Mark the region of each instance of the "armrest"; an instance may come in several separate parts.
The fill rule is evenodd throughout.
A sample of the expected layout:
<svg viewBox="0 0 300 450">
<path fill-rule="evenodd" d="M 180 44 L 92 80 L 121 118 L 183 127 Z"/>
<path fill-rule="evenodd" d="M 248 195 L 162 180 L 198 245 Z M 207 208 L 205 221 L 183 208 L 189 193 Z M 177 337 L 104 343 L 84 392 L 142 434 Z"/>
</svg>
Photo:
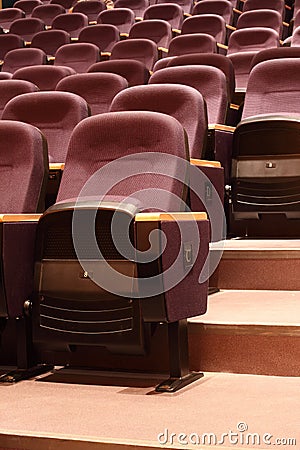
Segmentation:
<svg viewBox="0 0 300 450">
<path fill-rule="evenodd" d="M 50 163 L 49 165 L 49 169 L 53 171 L 54 170 L 59 170 L 63 171 L 65 166 L 65 163 Z"/>
<path fill-rule="evenodd" d="M 22 222 L 37 222 L 40 218 L 43 215 L 41 214 L 1 214 L 0 217 L 0 223 Z"/>
<path fill-rule="evenodd" d="M 240 15 L 242 14 L 242 11 L 238 10 L 237 8 L 233 8 L 233 12 Z"/>
<path fill-rule="evenodd" d="M 181 30 L 173 28 L 172 31 L 177 34 L 181 34 Z"/>
<path fill-rule="evenodd" d="M 190 161 L 191 164 L 195 166 L 206 167 L 214 167 L 221 168 L 221 163 L 218 161 L 201 160 L 192 158 Z"/>
<path fill-rule="evenodd" d="M 217 47 L 224 50 L 228 50 L 228 46 L 220 43 L 217 43 Z"/>
<path fill-rule="evenodd" d="M 234 31 L 236 31 L 236 27 L 232 26 L 233 25 L 226 24 L 226 28 L 229 30 Z"/>
<path fill-rule="evenodd" d="M 207 214 L 204 212 L 168 212 L 170 213 L 162 212 L 164 213 L 158 212 L 151 212 L 149 213 L 139 213 L 135 215 L 135 222 L 159 222 L 164 221 L 168 222 L 181 221 L 189 221 L 193 220 L 200 221 L 207 221 Z"/>
<path fill-rule="evenodd" d="M 111 56 L 111 52 L 100 52 L 101 54 L 101 56 L 105 56 L 110 57 Z"/>
<path fill-rule="evenodd" d="M 158 50 L 167 54 L 168 53 L 168 49 L 163 47 L 158 47 Z"/>
<path fill-rule="evenodd" d="M 221 124 L 209 124 L 208 127 L 209 130 L 216 130 L 229 132 L 233 133 L 235 131 L 235 127 L 230 126 Z"/>
</svg>

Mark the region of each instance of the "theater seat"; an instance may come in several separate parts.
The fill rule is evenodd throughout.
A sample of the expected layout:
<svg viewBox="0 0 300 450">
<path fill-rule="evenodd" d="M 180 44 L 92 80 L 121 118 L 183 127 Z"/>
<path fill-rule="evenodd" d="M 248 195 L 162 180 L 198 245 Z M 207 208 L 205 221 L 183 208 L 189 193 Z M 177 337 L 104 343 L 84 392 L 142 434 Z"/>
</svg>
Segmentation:
<svg viewBox="0 0 300 450">
<path fill-rule="evenodd" d="M 254 66 L 250 74 L 242 119 L 234 132 L 231 191 L 232 205 L 232 232 L 243 235 L 276 237 L 299 236 L 300 201 L 299 194 L 299 124 L 300 119 L 299 100 L 300 86 L 298 72 L 300 68 L 300 58 L 280 58 L 261 62 Z"/>
<path fill-rule="evenodd" d="M 47 144 L 41 132 L 36 128 L 28 124 L 12 121 L 0 120 L 0 168 L 2 174 L 0 204 L 1 215 L 0 224 L 1 231 L 0 250 L 1 256 L 0 263 L 1 267 L 0 276 L 1 281 L 0 302 L 0 345 L 1 343 L 1 334 L 10 323 L 15 322 L 17 332 L 8 343 L 7 354 L 16 355 L 18 349 L 18 367 L 23 368 L 23 350 L 22 341 L 25 342 L 23 333 L 24 327 L 24 304 L 33 289 L 33 269 L 35 236 L 38 216 L 34 213 L 43 211 L 48 170 Z M 0 365 L 6 365 L 7 361 L 1 358 Z M 16 342 L 22 343 L 19 347 Z"/>
<path fill-rule="evenodd" d="M 70 144 L 57 204 L 44 214 L 38 223 L 35 275 L 36 283 L 32 300 L 32 313 L 33 341 L 36 348 L 51 347 L 57 350 L 76 352 L 83 344 L 87 355 L 90 347 L 103 347 L 116 355 L 145 355 L 151 343 L 151 337 L 160 322 L 166 325 L 169 335 L 170 378 L 159 385 L 156 391 L 173 392 L 201 377 L 201 373 L 190 373 L 188 369 L 188 356 L 186 318 L 205 313 L 207 300 L 207 281 L 198 282 L 208 253 L 208 223 L 205 213 L 192 214 L 184 211 L 187 191 L 183 181 L 188 174 L 190 165 L 186 159 L 187 151 L 184 130 L 175 118 L 159 113 L 130 111 L 97 115 L 83 121 L 74 131 Z M 89 247 L 93 234 L 89 233 L 90 217 L 96 218 L 96 235 L 102 257 L 95 263 L 95 248 Z M 75 200 L 84 185 L 94 174 L 93 182 L 83 192 L 74 216 Z M 161 232 L 166 236 L 164 248 L 160 243 Z M 80 228 L 83 223 L 85 228 L 83 244 Z M 140 251 L 136 259 L 132 245 Z M 83 257 L 85 261 L 83 269 L 78 260 Z M 54 276 L 59 265 L 60 277 Z M 77 256 L 73 245 L 72 227 Z M 111 188 L 116 181 L 116 176 L 121 181 Z M 96 361 L 89 360 L 90 368 Z M 148 240 L 151 234 L 151 249 Z M 171 211 L 179 213 L 172 216 Z"/>
</svg>

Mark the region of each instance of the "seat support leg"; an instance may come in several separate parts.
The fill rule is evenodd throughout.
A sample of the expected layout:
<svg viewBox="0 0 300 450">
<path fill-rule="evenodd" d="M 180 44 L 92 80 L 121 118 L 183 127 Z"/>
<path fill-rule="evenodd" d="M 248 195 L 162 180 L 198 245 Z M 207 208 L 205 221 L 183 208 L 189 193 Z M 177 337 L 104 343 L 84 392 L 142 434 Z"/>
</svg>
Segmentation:
<svg viewBox="0 0 300 450">
<path fill-rule="evenodd" d="M 175 392 L 189 384 L 204 376 L 202 372 L 190 372 L 189 369 L 188 343 L 187 320 L 185 319 L 172 323 L 168 323 L 168 334 L 169 356 L 170 378 L 159 384 L 156 388 L 156 392 L 168 392 L 170 393 Z"/>
</svg>

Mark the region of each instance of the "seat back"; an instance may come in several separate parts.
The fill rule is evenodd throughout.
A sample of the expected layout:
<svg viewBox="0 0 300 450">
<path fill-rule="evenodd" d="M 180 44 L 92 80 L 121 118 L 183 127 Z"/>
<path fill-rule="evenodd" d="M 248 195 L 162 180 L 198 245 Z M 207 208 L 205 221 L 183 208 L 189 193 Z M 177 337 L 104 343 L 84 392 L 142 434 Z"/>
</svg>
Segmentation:
<svg viewBox="0 0 300 450">
<path fill-rule="evenodd" d="M 0 208 L 3 213 L 33 213 L 41 210 L 39 209 L 45 194 L 45 183 L 48 164 L 47 149 L 47 144 L 45 139 L 41 132 L 36 128 L 30 125 L 20 122 L 5 120 L 0 120 L 0 168 L 2 176 L 0 191 Z"/>
<path fill-rule="evenodd" d="M 157 71 L 151 76 L 149 82 L 150 84 L 165 83 L 185 84 L 198 90 L 202 94 L 207 105 L 208 123 L 211 124 L 219 123 L 221 124 L 225 123 L 227 109 L 229 102 L 227 90 L 226 78 L 223 72 L 216 67 L 192 65 L 188 66 L 168 67 Z"/>
<path fill-rule="evenodd" d="M 299 58 L 300 56 L 300 48 L 294 47 L 277 47 L 279 48 L 274 48 L 266 49 L 259 51 L 255 56 L 252 61 L 251 68 L 252 69 L 253 67 L 261 62 L 266 61 L 273 59 L 288 58 Z"/>
<path fill-rule="evenodd" d="M 30 94 L 24 94 L 14 98 L 7 104 L 3 112 L 3 118 L 7 120 L 16 120 L 28 123 L 35 126 L 41 130 L 47 139 L 48 145 L 49 158 L 50 162 L 64 162 L 65 160 L 69 141 L 74 128 L 78 123 L 89 115 L 89 109 L 85 100 L 75 94 L 64 92 L 57 92 L 37 92 Z"/>
<path fill-rule="evenodd" d="M 197 90 L 189 86 L 169 84 L 151 84 L 153 85 L 131 87 L 117 94 L 112 103 L 111 107 L 111 111 L 153 111 L 167 114 L 177 119 L 187 132 L 190 154 L 191 158 L 202 158 L 207 132 L 207 117 L 206 106 L 202 96 Z"/>
<path fill-rule="evenodd" d="M 90 107 L 92 115 L 108 112 L 113 99 L 117 93 L 124 89 L 128 86 L 127 80 L 119 75 L 111 73 L 96 73 L 78 74 L 64 79 L 59 82 L 55 90 L 62 91 L 73 92 L 86 100 Z"/>
<path fill-rule="evenodd" d="M 245 52 L 258 51 L 267 48 L 277 47 L 280 45 L 278 33 L 274 30 L 270 28 L 260 27 L 255 27 L 251 28 L 240 29 L 232 32 L 229 38 L 228 46 L 228 50 L 227 54 L 230 55 L 234 53 Z"/>
<path fill-rule="evenodd" d="M 186 18 L 182 25 L 181 34 L 204 33 L 208 34 L 214 37 L 217 42 L 225 44 L 226 34 L 226 24 L 225 20 L 222 16 L 213 14 L 204 14 L 202 15 L 198 15 Z"/>
<path fill-rule="evenodd" d="M 84 42 L 91 43 L 98 46 L 99 50 L 102 52 L 110 52 L 114 44 L 120 40 L 119 30 L 116 26 L 108 24 L 99 24 L 95 25 L 90 25 L 81 30 L 79 37 L 79 42 Z"/>
<path fill-rule="evenodd" d="M 26 18 L 22 19 L 18 19 L 13 22 L 10 27 L 10 33 L 16 34 L 20 36 L 23 40 L 27 42 L 31 42 L 32 39 L 35 34 L 45 29 L 45 25 L 43 21 L 37 18 Z"/>
<path fill-rule="evenodd" d="M 14 3 L 14 7 L 18 8 L 24 11 L 26 16 L 26 17 L 30 17 L 34 8 L 43 4 L 42 1 L 38 0 L 18 0 L 18 1 Z"/>
<path fill-rule="evenodd" d="M 131 9 L 127 8 L 118 8 L 102 11 L 99 15 L 97 21 L 100 24 L 110 24 L 116 26 L 118 29 L 120 34 L 128 35 L 130 29 L 134 22 L 135 18 L 135 14 Z"/>
<path fill-rule="evenodd" d="M 52 23 L 52 29 L 58 29 L 63 30 L 69 33 L 72 38 L 78 38 L 80 32 L 84 27 L 88 26 L 88 18 L 85 14 L 79 13 L 74 13 L 70 14 L 61 14 L 55 17 Z"/>
<path fill-rule="evenodd" d="M 135 38 L 133 39 L 140 38 L 149 39 L 156 43 L 157 47 L 159 48 L 161 47 L 167 49 L 172 38 L 172 30 L 171 25 L 167 22 L 163 20 L 157 19 L 150 20 L 145 20 L 135 23 L 131 28 L 129 34 L 130 39 Z"/>
<path fill-rule="evenodd" d="M 285 13 L 285 4 L 284 0 L 246 0 L 244 4 L 243 11 L 246 12 L 250 10 L 267 9 L 274 10 L 278 11 L 281 15 L 283 17 Z"/>
<path fill-rule="evenodd" d="M 142 18 L 145 10 L 149 5 L 149 1 L 147 0 L 116 0 L 114 3 L 114 8 L 127 8 L 131 9 L 134 13 L 136 18 Z"/>
<path fill-rule="evenodd" d="M 132 86 L 144 84 L 147 84 L 150 76 L 149 70 L 146 67 L 141 61 L 125 59 L 121 59 L 117 60 L 104 61 L 93 64 L 88 70 L 88 72 L 107 72 L 114 73 L 120 75 L 126 79 L 128 83 L 128 86 Z"/>
<path fill-rule="evenodd" d="M 172 3 L 178 4 L 182 9 L 184 13 L 185 14 L 187 15 L 191 13 L 193 5 L 193 0 L 174 0 L 174 2 Z M 163 0 L 157 0 L 156 3 L 157 4 L 162 4 L 166 2 Z"/>
<path fill-rule="evenodd" d="M 23 39 L 19 36 L 14 34 L 1 34 L 0 37 L 0 60 L 3 60 L 7 52 L 11 50 L 24 47 L 24 43 Z"/>
<path fill-rule="evenodd" d="M 194 34 L 181 35 L 173 38 L 170 43 L 168 55 L 169 57 L 189 54 L 192 53 L 217 53 L 217 45 L 216 41 L 214 37 L 208 34 L 200 33 L 192 33 Z"/>
<path fill-rule="evenodd" d="M 73 13 L 81 13 L 85 14 L 88 18 L 89 22 L 96 22 L 97 18 L 101 11 L 106 10 L 105 4 L 102 2 L 98 0 L 87 0 L 89 1 L 81 2 L 83 1 L 78 1 L 73 7 Z"/>
<path fill-rule="evenodd" d="M 202 0 L 195 4 L 191 15 L 208 14 L 214 14 L 222 16 L 227 24 L 231 24 L 233 16 L 233 8 L 231 2 L 227 0 Z"/>
<path fill-rule="evenodd" d="M 72 68 L 62 66 L 44 65 L 36 66 L 25 67 L 17 70 L 13 75 L 13 79 L 26 80 L 31 82 L 37 86 L 41 91 L 45 91 L 54 90 L 58 82 L 65 77 L 72 75 L 76 73 Z"/>
<path fill-rule="evenodd" d="M 95 172 L 107 165 L 110 161 L 115 161 L 116 166 L 110 170 L 108 165 L 103 177 L 96 177 L 89 191 L 89 195 L 115 195 L 124 198 L 133 194 L 140 203 L 143 210 L 181 211 L 183 206 L 182 200 L 185 192 L 183 183 L 177 179 L 182 175 L 184 180 L 186 167 L 180 169 L 180 162 L 174 159 L 174 166 L 170 168 L 169 176 L 159 175 L 159 171 L 166 160 L 164 154 L 170 154 L 184 159 L 188 159 L 188 150 L 185 144 L 184 130 L 177 120 L 172 117 L 154 112 L 124 111 L 97 115 L 89 118 L 77 126 L 72 135 L 67 155 L 65 168 L 62 178 L 57 201 L 65 200 L 77 197 L 84 185 Z M 105 187 L 116 174 L 120 181 L 106 192 Z M 132 165 L 136 160 L 137 168 L 143 166 L 143 170 L 138 169 L 135 176 L 129 176 Z M 143 157 L 141 153 L 145 156 L 145 152 L 155 153 L 157 162 L 155 170 L 153 166 L 153 157 Z M 130 166 L 121 158 L 130 155 Z M 180 176 L 172 178 L 170 174 L 174 170 Z M 175 195 L 162 195 L 162 189 Z M 161 195 L 154 196 L 153 189 L 158 191 Z M 142 189 L 141 194 L 138 189 Z"/>
<path fill-rule="evenodd" d="M 291 42 L 291 47 L 299 47 L 300 45 L 300 27 L 298 26 L 297 28 L 293 30 L 293 32 Z"/>
<path fill-rule="evenodd" d="M 113 47 L 111 53 L 110 60 L 129 59 L 133 59 L 143 63 L 147 67 L 148 71 L 152 69 L 154 64 L 158 58 L 158 51 L 156 46 L 154 42 L 148 39 L 143 39 L 129 39 L 122 41 L 116 43 Z"/>
<path fill-rule="evenodd" d="M 47 55 L 54 56 L 58 48 L 71 42 L 70 34 L 63 30 L 54 30 L 52 29 L 47 31 L 42 31 L 33 36 L 31 44 L 31 47 L 38 48 L 44 51 Z"/>
<path fill-rule="evenodd" d="M 50 4 L 58 4 L 64 7 L 64 8 L 66 12 L 73 6 L 76 1 L 77 0 L 50 0 Z"/>
<path fill-rule="evenodd" d="M 99 61 L 99 49 L 96 45 L 89 43 L 84 43 L 80 42 L 75 44 L 66 44 L 62 46 L 56 51 L 54 64 L 61 66 L 67 66 L 72 68 L 78 73 L 82 73 L 87 72 L 88 68 L 93 64 Z"/>
<path fill-rule="evenodd" d="M 180 30 L 183 22 L 183 10 L 178 4 L 174 3 L 165 3 L 161 4 L 150 5 L 145 11 L 144 16 L 144 20 L 151 19 L 160 19 L 169 22 L 173 30 Z"/>
<path fill-rule="evenodd" d="M 47 57 L 45 53 L 41 50 L 37 48 L 21 48 L 19 49 L 15 49 L 10 51 L 5 55 L 4 62 L 2 68 L 3 71 L 9 72 L 13 73 L 20 68 L 28 66 L 47 64 Z"/>
<path fill-rule="evenodd" d="M 232 63 L 230 59 L 223 55 L 218 54 L 202 53 L 191 54 L 178 56 L 173 58 L 168 61 L 167 67 L 171 67 L 189 65 L 206 65 L 216 67 L 221 70 L 225 75 L 227 81 L 228 91 L 229 98 L 232 99 L 235 91 L 235 77 L 234 68 Z"/>
<path fill-rule="evenodd" d="M 243 112 L 242 119 L 252 116 L 261 114 L 280 113 L 287 113 L 299 115 L 300 83 L 299 73 L 300 67 L 300 59 L 296 58 L 281 58 L 264 61 L 254 66 L 250 73 Z"/>
<path fill-rule="evenodd" d="M 0 26 L 4 29 L 9 30 L 12 23 L 16 20 L 25 17 L 25 15 L 24 11 L 18 8 L 14 7 L 13 8 L 9 8 L 1 9 L 0 12 Z"/>
<path fill-rule="evenodd" d="M 33 92 L 37 91 L 38 87 L 31 82 L 22 80 L 1 79 L 0 82 L 0 117 L 1 119 L 5 105 L 13 98 L 21 94 Z"/>
<path fill-rule="evenodd" d="M 257 27 L 266 27 L 274 29 L 281 38 L 282 32 L 283 27 L 281 14 L 277 10 L 263 9 L 258 10 L 251 10 L 244 12 L 240 16 L 237 22 L 237 29 Z"/>
<path fill-rule="evenodd" d="M 35 7 L 33 11 L 32 12 L 32 17 L 35 17 L 40 19 L 44 22 L 46 26 L 51 26 L 53 21 L 55 17 L 65 12 L 65 10 L 62 5 L 54 4 L 42 4 L 42 5 Z M 28 0 L 23 0 L 26 1 Z"/>
</svg>

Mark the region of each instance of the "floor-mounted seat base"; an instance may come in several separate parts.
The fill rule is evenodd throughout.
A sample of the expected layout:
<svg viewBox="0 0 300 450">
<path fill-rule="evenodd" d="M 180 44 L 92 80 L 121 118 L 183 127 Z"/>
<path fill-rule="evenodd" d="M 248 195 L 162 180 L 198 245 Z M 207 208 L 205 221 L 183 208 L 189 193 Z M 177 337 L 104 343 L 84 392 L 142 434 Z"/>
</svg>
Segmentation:
<svg viewBox="0 0 300 450">
<path fill-rule="evenodd" d="M 159 384 L 155 389 L 156 392 L 162 392 L 173 393 L 192 383 L 196 381 L 204 376 L 204 374 L 200 372 L 191 372 L 184 376 L 179 378 L 171 377 L 168 379 Z"/>
<path fill-rule="evenodd" d="M 54 366 L 53 365 L 45 364 L 39 364 L 39 365 L 32 367 L 28 369 L 17 369 L 4 374 L 0 376 L 0 383 L 3 384 L 9 384 L 16 383 L 23 380 L 27 380 L 46 373 L 52 370 Z"/>
</svg>

